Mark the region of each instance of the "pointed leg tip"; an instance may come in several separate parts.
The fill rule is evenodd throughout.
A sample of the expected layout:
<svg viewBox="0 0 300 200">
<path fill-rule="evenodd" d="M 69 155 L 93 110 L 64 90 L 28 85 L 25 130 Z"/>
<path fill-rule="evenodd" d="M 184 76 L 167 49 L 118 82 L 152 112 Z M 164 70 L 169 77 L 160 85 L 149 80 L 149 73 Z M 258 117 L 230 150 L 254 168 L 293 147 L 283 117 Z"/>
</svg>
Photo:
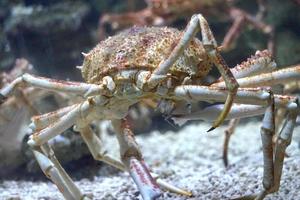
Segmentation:
<svg viewBox="0 0 300 200">
<path fill-rule="evenodd" d="M 162 191 L 158 188 L 154 188 L 156 189 L 150 187 L 144 186 L 144 188 L 140 190 L 141 194 L 143 198 L 143 200 L 155 200 L 161 196 L 162 195 Z"/>
<path fill-rule="evenodd" d="M 223 160 L 223 164 L 226 169 L 230 166 L 229 165 L 228 162 L 224 161 Z"/>
<path fill-rule="evenodd" d="M 213 131 L 216 127 L 212 127 L 208 130 L 206 131 L 209 132 Z"/>
<path fill-rule="evenodd" d="M 184 191 L 186 192 L 183 193 L 181 194 L 189 197 L 192 197 L 193 195 L 193 193 L 189 191 Z"/>
</svg>

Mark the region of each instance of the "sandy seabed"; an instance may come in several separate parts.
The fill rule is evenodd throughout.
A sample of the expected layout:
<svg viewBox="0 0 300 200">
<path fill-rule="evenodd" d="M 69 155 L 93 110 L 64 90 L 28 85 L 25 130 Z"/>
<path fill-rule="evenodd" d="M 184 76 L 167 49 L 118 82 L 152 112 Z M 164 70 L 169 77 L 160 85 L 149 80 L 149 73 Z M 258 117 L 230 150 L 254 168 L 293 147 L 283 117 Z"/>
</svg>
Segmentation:
<svg viewBox="0 0 300 200">
<path fill-rule="evenodd" d="M 161 135 L 157 130 L 149 134 L 137 136 L 137 140 L 140 145 L 146 161 L 153 170 L 155 172 L 161 175 L 164 180 L 182 188 L 185 188 L 193 192 L 193 197 L 186 197 L 166 192 L 158 200 L 224 200 L 259 192 L 262 187 L 262 181 L 263 165 L 260 136 L 260 122 L 241 123 L 236 130 L 236 134 L 232 136 L 229 153 L 230 165 L 227 169 L 223 166 L 222 159 L 223 132 L 225 127 L 219 128 L 210 133 L 206 133 L 210 125 L 205 123 L 193 124 L 185 127 L 176 133 L 169 131 Z M 92 194 L 94 199 L 101 200 L 138 200 L 142 199 L 127 173 L 119 172 L 112 170 L 105 170 L 105 166 L 100 168 L 92 180 L 88 179 L 82 179 L 76 182 L 83 192 L 83 193 Z M 300 135 L 300 127 L 297 127 L 294 132 L 294 137 L 291 145 L 287 150 L 289 157 L 285 159 L 283 174 L 281 184 L 280 191 L 275 194 L 268 195 L 267 200 L 296 200 L 300 199 L 300 151 L 299 147 Z M 64 199 L 58 191 L 52 183 L 39 181 L 35 182 L 27 181 L 7 181 L 5 180 L 0 183 L 0 200 L 15 200 L 20 199 L 25 200 L 38 199 L 53 200 Z M 108 138 L 104 148 L 111 149 L 117 146 L 115 138 Z M 112 153 L 117 154 L 118 150 L 117 147 Z"/>
</svg>

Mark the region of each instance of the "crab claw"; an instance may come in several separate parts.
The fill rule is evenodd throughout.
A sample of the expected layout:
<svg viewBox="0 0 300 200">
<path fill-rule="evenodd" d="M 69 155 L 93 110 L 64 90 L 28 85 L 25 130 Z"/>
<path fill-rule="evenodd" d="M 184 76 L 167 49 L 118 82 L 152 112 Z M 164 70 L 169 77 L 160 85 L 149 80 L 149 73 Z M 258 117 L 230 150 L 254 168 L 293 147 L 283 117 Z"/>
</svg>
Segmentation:
<svg viewBox="0 0 300 200">
<path fill-rule="evenodd" d="M 159 187 L 155 181 L 150 174 L 150 173 L 144 162 L 139 160 L 132 156 L 129 160 L 129 172 L 132 178 L 136 184 L 144 200 L 154 200 L 159 197 L 162 193 Z"/>
</svg>

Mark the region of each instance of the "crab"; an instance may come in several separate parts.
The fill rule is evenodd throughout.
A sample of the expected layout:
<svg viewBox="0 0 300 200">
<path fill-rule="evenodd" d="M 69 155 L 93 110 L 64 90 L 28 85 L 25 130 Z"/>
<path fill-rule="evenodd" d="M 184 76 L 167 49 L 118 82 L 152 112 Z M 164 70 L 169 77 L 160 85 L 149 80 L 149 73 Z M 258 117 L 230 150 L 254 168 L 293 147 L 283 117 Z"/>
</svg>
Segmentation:
<svg viewBox="0 0 300 200">
<path fill-rule="evenodd" d="M 222 45 L 223 52 L 232 49 L 234 41 L 238 38 L 244 25 L 249 24 L 269 36 L 268 47 L 269 51 L 274 55 L 275 50 L 274 43 L 274 34 L 273 27 L 267 24 L 262 21 L 264 15 L 266 11 L 266 4 L 264 0 L 258 0 L 258 7 L 259 11 L 255 17 L 242 10 L 234 6 L 232 0 L 213 0 L 215 1 L 207 0 L 146 0 L 147 8 L 136 12 L 131 12 L 123 14 L 104 14 L 101 18 L 99 24 L 99 38 L 103 38 L 106 35 L 105 30 L 106 25 L 110 24 L 113 31 L 114 30 L 118 30 L 135 25 L 141 26 L 150 25 L 160 26 L 172 24 L 177 18 L 186 18 L 191 16 L 191 13 L 201 12 L 205 16 L 216 17 L 222 21 L 227 20 L 234 21 L 224 38 Z"/>
<path fill-rule="evenodd" d="M 152 200 L 158 198 L 162 193 L 161 188 L 181 194 L 190 196 L 192 193 L 174 186 L 160 179 L 158 175 L 151 173 L 144 161 L 142 153 L 139 149 L 127 120 L 128 111 L 131 106 L 145 99 L 160 101 L 159 107 L 162 112 L 178 116 L 179 111 L 182 118 L 189 118 L 191 114 L 183 102 L 189 103 L 202 101 L 226 103 L 219 105 L 211 105 L 205 110 L 212 110 L 204 118 L 209 119 L 216 118 L 208 131 L 215 129 L 226 119 L 259 114 L 265 114 L 261 130 L 263 144 L 264 166 L 263 190 L 253 198 L 262 199 L 268 194 L 278 190 L 281 176 L 285 149 L 290 143 L 297 114 L 299 110 L 299 103 L 297 97 L 272 94 L 272 90 L 263 86 L 293 78 L 299 78 L 299 68 L 291 68 L 259 75 L 245 83 L 244 78 L 237 78 L 241 76 L 246 76 L 249 70 L 261 71 L 274 65 L 273 61 L 262 55 L 257 58 L 255 63 L 249 62 L 247 69 L 235 74 L 237 81 L 221 55 L 215 39 L 205 18 L 200 14 L 195 14 L 192 18 L 183 32 L 173 28 L 147 27 L 134 27 L 101 42 L 88 53 L 83 53 L 84 57 L 83 65 L 79 67 L 86 82 L 76 82 L 57 80 L 25 74 L 15 80 L 0 90 L 2 102 L 19 87 L 32 86 L 48 90 L 76 94 L 82 96 L 85 100 L 52 112 L 33 117 L 30 126 L 33 134 L 29 138 L 28 142 L 44 174 L 53 181 L 66 199 L 90 199 L 88 195 L 83 194 L 64 170 L 57 160 L 51 147 L 48 143 L 50 139 L 58 135 L 71 126 L 81 134 L 94 158 L 129 173 L 144 200 Z M 120 159 L 114 158 L 101 148 L 101 141 L 93 131 L 89 124 L 96 120 L 111 120 L 120 146 Z M 288 115 L 280 135 L 274 153 L 271 140 L 275 130 L 274 117 L 274 106 L 286 108 Z M 222 76 L 221 82 L 207 86 L 200 83 L 208 73 L 214 64 Z M 194 37 L 200 30 L 202 37 L 201 41 Z"/>
</svg>

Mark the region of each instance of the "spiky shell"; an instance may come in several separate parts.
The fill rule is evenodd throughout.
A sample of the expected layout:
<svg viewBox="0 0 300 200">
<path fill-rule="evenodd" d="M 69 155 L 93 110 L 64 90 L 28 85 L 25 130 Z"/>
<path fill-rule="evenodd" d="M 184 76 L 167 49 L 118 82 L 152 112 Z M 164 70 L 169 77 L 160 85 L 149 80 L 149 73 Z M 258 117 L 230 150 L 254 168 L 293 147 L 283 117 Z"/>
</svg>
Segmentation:
<svg viewBox="0 0 300 200">
<path fill-rule="evenodd" d="M 142 69 L 151 71 L 155 69 L 164 59 L 168 57 L 170 53 L 177 44 L 183 32 L 173 28 L 145 27 L 133 27 L 105 40 L 101 42 L 85 56 L 84 63 L 83 61 L 82 75 L 86 82 L 91 83 L 99 84 L 104 76 L 108 75 L 113 76 L 117 72 L 121 70 L 131 70 L 129 69 L 143 70 Z M 194 37 L 189 46 L 170 69 L 170 73 L 175 76 L 179 74 L 192 77 L 202 77 L 206 75 L 210 69 L 211 65 L 206 54 L 201 42 Z"/>
</svg>

